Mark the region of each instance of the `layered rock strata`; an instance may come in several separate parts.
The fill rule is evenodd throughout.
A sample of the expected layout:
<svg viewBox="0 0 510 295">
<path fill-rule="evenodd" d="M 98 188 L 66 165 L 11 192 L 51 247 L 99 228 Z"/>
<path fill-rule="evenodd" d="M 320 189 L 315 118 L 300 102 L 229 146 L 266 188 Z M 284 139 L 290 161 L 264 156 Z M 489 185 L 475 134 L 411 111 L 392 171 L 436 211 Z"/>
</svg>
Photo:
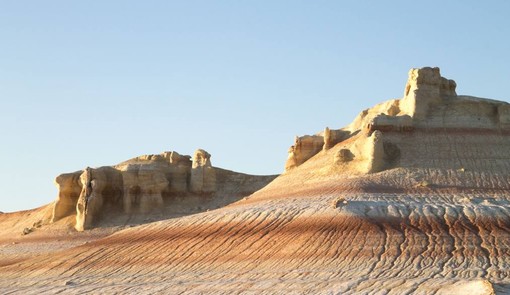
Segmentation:
<svg viewBox="0 0 510 295">
<path fill-rule="evenodd" d="M 255 193 L 231 205 L 215 210 L 128 228 L 108 237 L 57 252 L 36 255 L 26 260 L 13 260 L 9 247 L 26 251 L 29 245 L 3 244 L 0 250 L 0 286 L 4 293 L 88 293 L 92 292 L 152 294 L 156 293 L 209 294 L 281 294 L 510 294 L 510 155 L 509 108 L 506 102 L 455 95 L 455 83 L 440 77 L 438 69 L 426 68 L 411 71 L 404 99 L 389 101 L 362 112 L 350 126 L 339 130 L 328 130 L 296 142 L 291 154 L 289 170 Z M 181 178 L 165 177 L 170 183 L 162 194 L 163 202 L 173 192 L 191 197 L 198 194 L 189 192 L 191 185 L 203 195 L 218 196 L 218 192 L 247 186 L 241 175 L 215 168 L 215 194 L 207 193 L 210 155 L 198 150 L 192 160 L 184 159 L 183 169 L 191 175 L 195 167 L 196 182 L 192 185 Z M 106 187 L 103 183 L 93 181 L 96 174 L 94 169 L 61 177 L 63 195 L 69 194 L 71 200 L 80 199 L 84 185 L 93 191 L 84 194 L 93 197 L 95 187 Z M 128 165 L 164 163 L 168 157 L 151 155 L 113 167 L 122 174 Z M 0 234 L 23 223 L 9 213 L 0 216 Z M 19 213 L 18 218 L 34 221 L 41 218 L 44 210 Z M 62 211 L 73 209 L 73 202 L 62 202 Z M 84 182 L 78 189 L 64 186 Z M 23 239 L 42 233 L 41 228 Z M 115 185 L 116 177 L 112 175 L 109 181 Z M 63 244 L 60 235 L 55 245 Z"/>
<path fill-rule="evenodd" d="M 213 167 L 210 159 L 211 155 L 204 150 L 198 149 L 191 160 L 191 156 L 181 155 L 176 152 L 166 152 L 159 155 L 144 155 L 116 165 L 96 168 L 87 167 L 83 170 L 59 175 L 55 178 L 55 183 L 59 191 L 58 196 L 53 208 L 52 223 L 67 216 L 76 215 L 75 228 L 80 231 L 94 227 L 95 223 L 104 215 L 115 214 L 131 214 L 138 213 L 145 214 L 155 211 L 162 211 L 165 206 L 165 200 L 176 198 L 185 199 L 210 198 L 221 197 L 225 199 L 229 196 L 236 197 L 247 195 L 259 189 L 272 180 L 275 176 L 255 176 L 238 173 Z M 197 207 L 202 204 L 192 204 Z"/>
<path fill-rule="evenodd" d="M 286 172 L 301 165 L 319 153 L 325 153 L 337 145 L 343 146 L 332 157 L 331 163 L 358 174 L 379 172 L 390 168 L 401 167 L 439 167 L 453 169 L 492 169 L 502 161 L 510 159 L 506 154 L 501 154 L 504 146 L 510 147 L 510 142 L 505 135 L 510 134 L 510 105 L 506 102 L 469 96 L 457 95 L 455 81 L 442 77 L 439 68 L 426 67 L 410 70 L 404 92 L 404 97 L 400 99 L 393 99 L 361 112 L 349 126 L 338 130 L 328 129 L 315 135 L 298 136 L 289 151 L 289 156 L 285 166 Z M 465 134 L 478 134 L 477 138 L 466 138 Z M 467 155 L 457 149 L 467 149 Z M 463 145 L 451 147 L 452 142 Z M 488 142 L 496 144 L 486 146 Z M 417 141 L 424 144 L 416 145 Z"/>
</svg>

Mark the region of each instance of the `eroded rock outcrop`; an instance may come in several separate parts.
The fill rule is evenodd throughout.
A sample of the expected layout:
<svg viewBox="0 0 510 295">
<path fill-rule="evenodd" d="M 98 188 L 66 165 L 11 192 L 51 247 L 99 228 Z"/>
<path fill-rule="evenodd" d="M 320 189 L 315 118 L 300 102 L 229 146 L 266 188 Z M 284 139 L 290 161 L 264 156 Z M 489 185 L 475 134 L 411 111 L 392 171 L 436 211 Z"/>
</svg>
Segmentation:
<svg viewBox="0 0 510 295">
<path fill-rule="evenodd" d="M 302 164 L 322 150 L 328 150 L 337 143 L 342 141 L 348 137 L 349 132 L 342 130 L 332 130 L 326 127 L 324 131 L 315 135 L 307 135 L 299 137 L 296 135 L 294 145 L 289 148 L 287 161 L 285 165 L 285 170 L 289 170 Z"/>
<path fill-rule="evenodd" d="M 430 107 L 441 103 L 445 97 L 453 97 L 457 96 L 455 91 L 456 87 L 455 81 L 447 79 L 441 76 L 439 68 L 435 67 L 435 68 L 426 67 L 419 69 L 411 69 L 409 72 L 409 77 L 405 89 L 404 98 L 401 100 L 400 107 L 402 111 L 417 119 L 424 119 L 427 114 Z"/>
<path fill-rule="evenodd" d="M 145 214 L 156 211 L 165 213 L 165 201 L 178 199 L 197 208 L 205 208 L 200 198 L 208 198 L 209 203 L 217 205 L 218 202 L 213 202 L 209 199 L 220 198 L 219 204 L 227 204 L 230 197 L 232 201 L 262 188 L 276 176 L 255 176 L 238 173 L 213 167 L 211 161 L 211 155 L 200 148 L 195 153 L 192 160 L 188 155 L 181 155 L 176 152 L 167 152 L 157 155 L 144 155 L 113 166 L 94 168 L 87 167 L 83 170 L 59 175 L 54 181 L 59 191 L 57 199 L 54 203 L 52 221 L 55 222 L 67 216 L 75 215 L 75 228 L 80 231 L 91 228 L 100 220 L 113 214 Z"/>
<path fill-rule="evenodd" d="M 462 160 L 463 152 L 456 152 L 450 155 L 445 155 L 446 151 L 458 149 L 450 143 L 462 133 L 478 133 L 488 141 L 497 140 L 488 136 L 492 134 L 507 134 L 510 130 L 510 103 L 499 101 L 456 94 L 456 82 L 442 77 L 439 68 L 426 67 L 410 70 L 404 92 L 404 97 L 400 99 L 393 99 L 379 104 L 360 113 L 351 124 L 344 128 L 336 130 L 327 128 L 322 132 L 312 136 L 296 137 L 295 143 L 289 150 L 289 156 L 284 170 L 288 171 L 303 164 L 319 153 L 328 153 L 333 150 L 331 163 L 346 171 L 352 171 L 358 173 L 372 173 L 395 167 L 410 167 L 422 165 L 447 167 L 454 170 L 464 167 L 491 169 L 494 165 L 504 167 L 505 163 L 497 164 L 504 156 L 493 145 L 484 152 L 482 146 L 465 144 L 462 148 L 467 150 L 467 157 L 474 157 L 481 160 Z M 427 157 L 433 159 L 425 163 L 420 163 Z M 436 133 L 440 133 L 447 137 L 431 136 Z M 426 141 L 434 141 L 433 146 Z M 438 142 L 442 137 L 445 142 Z M 424 141 L 421 145 L 413 144 Z"/>
<path fill-rule="evenodd" d="M 122 183 L 123 185 L 122 175 L 119 171 L 111 167 L 102 167 L 95 169 L 87 167 L 80 176 L 80 181 L 82 190 L 76 205 L 76 223 L 75 228 L 78 230 L 83 230 L 92 227 L 95 220 L 100 214 L 104 207 L 112 208 L 116 208 L 122 199 Z"/>
<path fill-rule="evenodd" d="M 80 196 L 82 189 L 82 185 L 80 180 L 80 176 L 83 171 L 79 171 L 72 173 L 68 173 L 62 174 L 56 177 L 54 182 L 57 187 L 58 191 L 58 196 L 53 209 L 53 213 L 52 220 L 54 221 L 58 220 L 75 212 L 76 210 L 76 205 Z"/>
<path fill-rule="evenodd" d="M 190 191 L 197 193 L 203 193 L 214 192 L 216 189 L 216 175 L 215 171 L 212 166 L 210 159 L 211 155 L 202 149 L 198 149 L 194 154 L 193 159 L 191 172 L 190 185 Z"/>
<path fill-rule="evenodd" d="M 0 227 L 10 243 L 10 228 L 16 228 L 16 236 L 22 231 L 33 236 L 19 246 L 19 253 L 36 248 L 32 258 L 12 256 L 14 245 L 3 242 L 0 253 L 0 285 L 4 293 L 16 293 L 22 290 L 31 293 L 80 293 L 101 288 L 102 293 L 159 293 L 170 289 L 175 293 L 240 293 L 381 294 L 510 294 L 510 258 L 508 254 L 510 237 L 510 131 L 508 127 L 508 103 L 443 93 L 449 88 L 441 85 L 438 99 L 429 99 L 425 110 L 402 108 L 401 100 L 392 100 L 362 112 L 351 125 L 337 132 L 328 128 L 314 138 L 309 145 L 296 145 L 292 160 L 308 159 L 247 198 L 218 210 L 124 230 L 91 243 L 74 242 L 76 235 L 58 235 L 56 243 L 44 237 L 34 221 L 43 219 L 43 208 L 20 213 L 16 218 L 0 215 Z M 245 183 L 256 178 L 212 167 L 209 154 L 200 150 L 191 157 L 169 153 L 139 157 L 108 169 L 88 169 L 60 177 L 58 182 L 65 188 L 59 196 L 61 204 L 68 195 L 90 205 L 93 197 L 101 196 L 103 206 L 97 217 L 108 217 L 107 200 L 116 200 L 109 195 L 104 179 L 114 183 L 121 172 L 124 191 L 132 189 L 132 194 L 122 194 L 134 213 L 142 208 L 140 202 L 147 193 L 158 207 L 159 196 L 163 201 L 163 208 L 203 204 L 204 200 L 234 194 L 236 189 L 251 190 Z M 215 172 L 215 192 L 204 192 L 207 181 L 209 168 Z M 426 68 L 424 77 L 433 77 L 438 71 Z M 55 249 L 68 239 L 68 250 Z M 338 142 L 333 134 L 344 134 Z M 413 83 L 422 81 L 414 76 Z M 89 208 L 86 219 L 94 210 Z M 178 202 L 168 203 L 174 197 Z"/>
<path fill-rule="evenodd" d="M 296 137 L 295 140 L 294 145 L 289 148 L 289 156 L 285 168 L 287 170 L 296 167 L 300 165 L 322 150 L 324 143 L 324 137 L 319 135 L 310 136 L 306 135 L 308 136 Z"/>
</svg>

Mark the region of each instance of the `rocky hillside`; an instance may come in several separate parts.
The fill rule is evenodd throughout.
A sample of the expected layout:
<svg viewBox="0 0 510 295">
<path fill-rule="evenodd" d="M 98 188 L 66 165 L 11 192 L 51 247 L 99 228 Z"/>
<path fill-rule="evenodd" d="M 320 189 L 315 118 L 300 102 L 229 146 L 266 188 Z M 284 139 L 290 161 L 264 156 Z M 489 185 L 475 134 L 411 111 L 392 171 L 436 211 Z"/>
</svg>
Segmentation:
<svg viewBox="0 0 510 295">
<path fill-rule="evenodd" d="M 506 102 L 456 95 L 456 83 L 441 76 L 438 68 L 411 69 L 402 99 L 389 101 L 362 112 L 351 125 L 341 129 L 327 129 L 314 135 L 298 137 L 290 149 L 285 173 L 248 197 L 216 210 L 145 224 L 93 239 L 78 246 L 13 261 L 5 261 L 0 269 L 0 286 L 5 293 L 95 293 L 259 294 L 510 294 L 510 205 L 509 106 Z M 4 244 L 0 251 L 14 253 L 28 242 L 18 245 Z M 91 234 L 92 230 L 78 234 Z"/>
</svg>

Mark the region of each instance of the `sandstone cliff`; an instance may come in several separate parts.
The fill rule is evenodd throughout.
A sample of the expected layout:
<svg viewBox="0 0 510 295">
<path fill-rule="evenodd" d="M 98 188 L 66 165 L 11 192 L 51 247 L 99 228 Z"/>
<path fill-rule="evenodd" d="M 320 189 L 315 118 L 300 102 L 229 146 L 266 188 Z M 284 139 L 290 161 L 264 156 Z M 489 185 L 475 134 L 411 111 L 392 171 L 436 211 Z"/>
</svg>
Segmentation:
<svg viewBox="0 0 510 295">
<path fill-rule="evenodd" d="M 261 188 L 271 181 L 276 176 L 255 176 L 238 173 L 218 168 L 212 166 L 209 153 L 200 149 L 195 152 L 193 157 L 181 155 L 176 152 L 166 152 L 159 155 L 144 155 L 116 165 L 96 168 L 87 167 L 83 170 L 59 175 L 54 179 L 59 192 L 53 208 L 52 223 L 71 215 L 75 215 L 75 228 L 80 231 L 92 228 L 103 217 L 107 219 L 117 214 L 146 214 L 156 211 L 160 213 L 181 211 L 189 212 L 216 208 L 248 195 Z"/>
<path fill-rule="evenodd" d="M 411 69 L 405 88 L 403 98 L 388 101 L 361 112 L 349 126 L 338 130 L 327 129 L 313 136 L 296 137 L 294 145 L 289 149 L 289 157 L 286 164 L 286 171 L 298 167 L 317 154 L 328 154 L 331 158 L 329 168 L 356 174 L 373 173 L 396 167 L 430 167 L 454 169 L 470 169 L 483 170 L 506 169 L 509 158 L 504 147 L 510 147 L 510 140 L 507 136 L 510 132 L 510 103 L 456 94 L 456 83 L 441 76 L 439 68 Z M 477 134 L 472 138 L 465 136 L 470 134 Z"/>
</svg>

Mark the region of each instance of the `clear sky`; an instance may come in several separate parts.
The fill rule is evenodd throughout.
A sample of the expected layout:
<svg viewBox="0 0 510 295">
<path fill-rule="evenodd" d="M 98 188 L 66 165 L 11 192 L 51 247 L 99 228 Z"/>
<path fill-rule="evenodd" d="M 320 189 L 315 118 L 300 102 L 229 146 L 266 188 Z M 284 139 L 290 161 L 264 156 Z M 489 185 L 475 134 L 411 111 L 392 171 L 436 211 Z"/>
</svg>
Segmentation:
<svg viewBox="0 0 510 295">
<path fill-rule="evenodd" d="M 444 76 L 457 80 L 459 93 L 510 101 L 510 1 L 188 1 L 0 1 L 0 150 L 2 157 L 0 173 L 0 211 L 6 212 L 32 208 L 51 202 L 58 195 L 52 179 L 59 174 L 96 166 L 111 165 L 136 156 L 174 150 L 182 154 L 191 154 L 199 147 L 211 152 L 213 165 L 251 174 L 275 174 L 281 172 L 294 136 L 315 133 L 326 127 L 341 128 L 350 122 L 361 110 L 382 101 L 402 96 L 409 68 L 439 65 Z"/>
</svg>

